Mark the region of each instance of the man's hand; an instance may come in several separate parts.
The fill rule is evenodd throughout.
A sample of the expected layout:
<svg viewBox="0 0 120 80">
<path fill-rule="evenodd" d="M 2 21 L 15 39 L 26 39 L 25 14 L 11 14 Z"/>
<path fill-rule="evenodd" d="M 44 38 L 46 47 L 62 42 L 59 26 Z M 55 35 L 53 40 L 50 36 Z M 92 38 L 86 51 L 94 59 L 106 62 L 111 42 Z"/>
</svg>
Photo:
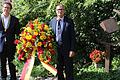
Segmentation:
<svg viewBox="0 0 120 80">
<path fill-rule="evenodd" d="M 69 53 L 69 57 L 74 57 L 75 56 L 75 52 L 74 51 L 70 51 Z"/>
</svg>

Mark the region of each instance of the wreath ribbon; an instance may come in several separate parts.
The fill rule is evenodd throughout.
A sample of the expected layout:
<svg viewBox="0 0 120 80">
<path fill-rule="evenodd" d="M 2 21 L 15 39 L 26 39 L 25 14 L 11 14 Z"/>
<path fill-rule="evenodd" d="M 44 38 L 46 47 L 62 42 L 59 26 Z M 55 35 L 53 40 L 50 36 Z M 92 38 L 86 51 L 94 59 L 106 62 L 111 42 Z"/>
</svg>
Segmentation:
<svg viewBox="0 0 120 80">
<path fill-rule="evenodd" d="M 29 80 L 31 74 L 34 64 L 35 60 L 35 56 L 31 56 L 31 58 L 27 59 L 24 65 L 20 78 L 20 80 Z M 48 63 L 50 62 L 49 58 L 46 60 L 45 61 L 41 60 L 40 54 L 38 57 L 43 67 L 53 74 L 55 77 L 57 74 L 57 69 L 53 66 Z"/>
</svg>

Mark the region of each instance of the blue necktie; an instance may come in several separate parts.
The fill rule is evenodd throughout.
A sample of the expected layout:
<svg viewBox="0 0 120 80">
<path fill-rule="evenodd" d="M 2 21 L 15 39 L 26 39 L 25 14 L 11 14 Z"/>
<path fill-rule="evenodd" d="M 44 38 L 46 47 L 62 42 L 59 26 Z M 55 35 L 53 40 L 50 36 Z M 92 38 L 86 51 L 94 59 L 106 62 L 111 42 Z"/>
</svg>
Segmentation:
<svg viewBox="0 0 120 80">
<path fill-rule="evenodd" d="M 56 41 L 59 43 L 61 43 L 62 39 L 61 41 L 61 37 L 62 31 L 60 21 L 62 20 L 58 20 L 57 29 L 56 37 Z"/>
<path fill-rule="evenodd" d="M 59 20 L 58 23 L 58 30 L 62 29 L 61 28 L 60 21 L 62 20 Z"/>
</svg>

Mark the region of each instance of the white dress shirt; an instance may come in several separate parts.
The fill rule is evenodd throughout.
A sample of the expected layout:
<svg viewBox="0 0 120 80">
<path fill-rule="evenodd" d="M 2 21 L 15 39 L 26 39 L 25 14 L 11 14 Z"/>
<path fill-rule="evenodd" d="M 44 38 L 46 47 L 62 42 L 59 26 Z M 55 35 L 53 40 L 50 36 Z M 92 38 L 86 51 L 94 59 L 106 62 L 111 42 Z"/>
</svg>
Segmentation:
<svg viewBox="0 0 120 80">
<path fill-rule="evenodd" d="M 5 29 L 6 30 L 9 26 L 10 15 L 7 17 L 6 17 L 2 14 L 1 13 L 2 22 L 3 20 L 3 25 Z"/>
<path fill-rule="evenodd" d="M 63 29 L 63 22 L 64 16 L 62 19 L 61 17 L 58 21 L 57 19 L 56 30 L 56 41 L 58 42 L 59 39 L 61 42 L 61 36 Z M 58 30 L 58 22 L 60 19 L 60 23 L 61 29 Z"/>
</svg>

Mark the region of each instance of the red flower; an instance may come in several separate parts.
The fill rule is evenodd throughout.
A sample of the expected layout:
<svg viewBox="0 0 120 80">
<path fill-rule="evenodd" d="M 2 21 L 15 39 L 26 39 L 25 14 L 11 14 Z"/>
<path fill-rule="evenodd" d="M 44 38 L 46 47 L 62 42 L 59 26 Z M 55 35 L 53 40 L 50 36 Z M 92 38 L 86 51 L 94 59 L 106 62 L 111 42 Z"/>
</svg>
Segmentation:
<svg viewBox="0 0 120 80">
<path fill-rule="evenodd" d="M 51 61 L 51 57 L 47 56 L 46 57 L 49 62 Z"/>
<path fill-rule="evenodd" d="M 35 38 L 38 36 L 34 35 L 32 37 L 33 39 L 37 39 Z"/>
<path fill-rule="evenodd" d="M 19 55 L 22 51 L 22 50 L 21 48 L 18 52 Z"/>
<path fill-rule="evenodd" d="M 49 50 L 52 55 L 56 55 L 54 54 L 56 53 L 54 49 L 51 49 Z"/>
<path fill-rule="evenodd" d="M 91 60 L 97 63 L 103 60 L 101 59 L 104 59 L 104 55 L 102 51 L 98 50 L 95 49 L 94 51 L 90 53 L 89 58 L 90 56 Z"/>
<path fill-rule="evenodd" d="M 97 57 L 94 61 L 97 63 L 102 60 L 100 59 L 102 58 Z"/>
<path fill-rule="evenodd" d="M 16 39 L 14 42 L 14 44 L 18 44 L 20 41 Z"/>
<path fill-rule="evenodd" d="M 41 47 L 38 47 L 38 55 L 43 54 L 43 51 Z"/>
<path fill-rule="evenodd" d="M 28 59 L 29 57 L 34 56 L 36 55 L 34 54 L 37 54 L 40 60 L 45 61 L 51 61 L 51 58 L 57 58 L 55 57 L 51 57 L 55 55 L 52 54 L 55 54 L 56 44 L 53 32 L 52 33 L 52 28 L 51 28 L 44 23 L 41 24 L 38 20 L 38 19 L 33 20 L 35 21 L 29 21 L 27 25 L 25 27 L 21 28 L 22 30 L 22 31 L 18 38 L 15 39 L 19 39 L 15 41 L 15 44 L 17 44 L 16 48 L 17 50 L 17 54 L 14 56 L 16 56 L 20 59 L 18 60 L 23 60 L 24 58 L 24 61 Z M 45 55 L 48 54 L 48 57 Z M 24 53 L 24 54 L 22 53 L 23 51 Z"/>
<path fill-rule="evenodd" d="M 43 31 L 44 29 L 44 25 L 46 24 L 41 24 L 41 26 L 40 30 Z"/>
<path fill-rule="evenodd" d="M 44 46 L 46 43 L 46 41 L 41 42 L 43 43 Z"/>
<path fill-rule="evenodd" d="M 31 21 L 30 26 L 31 27 L 29 28 L 34 29 L 34 26 Z"/>
<path fill-rule="evenodd" d="M 18 60 L 21 60 L 23 57 L 25 53 L 23 52 L 18 56 Z"/>
</svg>

